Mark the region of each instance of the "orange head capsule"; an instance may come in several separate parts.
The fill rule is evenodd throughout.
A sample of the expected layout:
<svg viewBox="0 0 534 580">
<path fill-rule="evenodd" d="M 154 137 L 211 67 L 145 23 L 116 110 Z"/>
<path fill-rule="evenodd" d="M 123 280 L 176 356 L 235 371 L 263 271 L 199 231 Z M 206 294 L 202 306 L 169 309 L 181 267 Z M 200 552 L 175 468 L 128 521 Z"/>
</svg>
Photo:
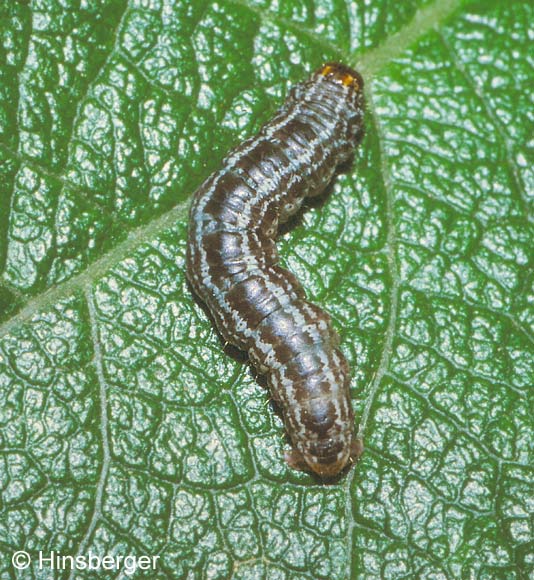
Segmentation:
<svg viewBox="0 0 534 580">
<path fill-rule="evenodd" d="M 340 63 L 329 62 L 324 64 L 318 71 L 318 74 L 328 78 L 328 80 L 332 80 L 353 88 L 357 91 L 363 90 L 363 81 L 359 73 L 347 66 Z"/>
</svg>

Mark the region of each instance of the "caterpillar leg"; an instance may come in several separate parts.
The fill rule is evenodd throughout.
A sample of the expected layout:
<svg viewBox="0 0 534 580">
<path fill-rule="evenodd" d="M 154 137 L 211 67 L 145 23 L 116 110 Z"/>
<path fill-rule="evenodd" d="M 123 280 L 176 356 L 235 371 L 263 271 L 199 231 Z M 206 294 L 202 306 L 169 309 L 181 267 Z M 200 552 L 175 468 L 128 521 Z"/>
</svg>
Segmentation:
<svg viewBox="0 0 534 580">
<path fill-rule="evenodd" d="M 351 449 L 350 460 L 352 463 L 356 463 L 364 452 L 364 444 L 362 439 L 354 439 L 351 445 Z"/>
<path fill-rule="evenodd" d="M 286 451 L 284 455 L 285 460 L 289 467 L 296 470 L 303 471 L 309 471 L 309 468 L 306 463 L 301 453 L 297 449 L 293 449 L 290 451 Z"/>
</svg>

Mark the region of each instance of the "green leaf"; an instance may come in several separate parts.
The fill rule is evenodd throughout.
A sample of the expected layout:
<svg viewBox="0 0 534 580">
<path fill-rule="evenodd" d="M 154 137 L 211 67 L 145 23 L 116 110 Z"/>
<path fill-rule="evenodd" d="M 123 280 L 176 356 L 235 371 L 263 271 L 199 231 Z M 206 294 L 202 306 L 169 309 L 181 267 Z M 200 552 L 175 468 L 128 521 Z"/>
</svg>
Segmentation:
<svg viewBox="0 0 534 580">
<path fill-rule="evenodd" d="M 136 571 L 135 578 L 365 579 L 432 578 L 522 579 L 534 575 L 534 404 L 534 63 L 532 59 L 534 7 L 529 0 L 505 2 L 288 0 L 78 2 L 45 0 L 0 4 L 0 578 L 115 578 L 119 572 L 39 570 L 36 553 L 159 555 L 158 571 Z M 331 313 L 354 372 L 353 401 L 367 449 L 358 466 L 329 486 L 285 466 L 283 425 L 246 363 L 226 351 L 184 280 L 185 231 L 190 196 L 233 146 L 256 131 L 281 103 L 289 87 L 325 60 L 338 59 L 361 70 L 367 83 L 366 135 L 352 167 L 337 178 L 328 199 L 309 208 L 279 243 L 285 264 L 302 280 L 310 297 Z M 27 550 L 33 558 L 30 568 L 16 573 L 10 559 L 16 550 Z"/>
</svg>

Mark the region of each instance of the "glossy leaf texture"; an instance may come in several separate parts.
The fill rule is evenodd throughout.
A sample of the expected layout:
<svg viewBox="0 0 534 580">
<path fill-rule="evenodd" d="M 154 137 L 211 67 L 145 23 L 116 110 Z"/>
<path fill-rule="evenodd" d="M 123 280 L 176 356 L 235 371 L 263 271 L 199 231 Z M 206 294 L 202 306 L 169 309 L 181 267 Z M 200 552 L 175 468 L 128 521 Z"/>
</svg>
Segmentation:
<svg viewBox="0 0 534 580">
<path fill-rule="evenodd" d="M 523 579 L 534 574 L 534 458 L 532 453 L 534 360 L 534 6 L 530 0 L 463 2 L 458 1 L 240 0 L 102 0 L 84 3 L 45 0 L 0 3 L 0 577 L 43 578 L 35 563 L 17 576 L 10 562 L 13 551 L 160 555 L 158 571 L 134 573 L 134 578 L 294 579 Z M 331 313 L 354 372 L 352 390 L 358 421 L 364 417 L 366 452 L 357 466 L 330 486 L 288 468 L 282 458 L 286 443 L 282 423 L 247 364 L 224 346 L 186 285 L 184 267 L 187 209 L 192 194 L 233 145 L 255 132 L 280 105 L 289 87 L 324 61 L 336 59 L 361 69 L 367 84 L 366 136 L 351 167 L 339 175 L 326 198 L 308 208 L 279 241 L 283 262 L 302 280 L 310 297 Z M 46 578 L 98 578 L 97 572 L 54 570 Z"/>
</svg>

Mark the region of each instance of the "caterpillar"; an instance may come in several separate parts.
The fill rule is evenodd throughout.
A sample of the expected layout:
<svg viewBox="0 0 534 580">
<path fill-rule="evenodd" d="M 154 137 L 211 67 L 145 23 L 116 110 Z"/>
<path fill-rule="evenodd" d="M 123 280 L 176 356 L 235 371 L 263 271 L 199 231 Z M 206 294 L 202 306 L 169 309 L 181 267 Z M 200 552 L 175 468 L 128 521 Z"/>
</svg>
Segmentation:
<svg viewBox="0 0 534 580">
<path fill-rule="evenodd" d="M 255 369 L 266 376 L 271 395 L 282 411 L 285 426 L 292 444 L 292 451 L 285 455 L 289 467 L 310 471 L 322 478 L 330 478 L 338 474 L 363 451 L 362 442 L 355 437 L 353 412 L 349 394 L 350 375 L 348 363 L 338 347 L 339 339 L 328 314 L 307 300 L 303 288 L 292 273 L 280 267 L 275 241 L 279 225 L 298 211 L 305 198 L 320 194 L 329 183 L 338 165 L 348 160 L 363 134 L 363 80 L 357 72 L 340 63 L 326 63 L 307 80 L 292 87 L 285 102 L 273 118 L 262 127 L 257 135 L 245 141 L 228 154 L 219 170 L 210 176 L 195 193 L 190 211 L 187 250 L 187 277 L 194 291 L 206 305 L 222 337 L 229 343 L 247 352 Z"/>
</svg>

